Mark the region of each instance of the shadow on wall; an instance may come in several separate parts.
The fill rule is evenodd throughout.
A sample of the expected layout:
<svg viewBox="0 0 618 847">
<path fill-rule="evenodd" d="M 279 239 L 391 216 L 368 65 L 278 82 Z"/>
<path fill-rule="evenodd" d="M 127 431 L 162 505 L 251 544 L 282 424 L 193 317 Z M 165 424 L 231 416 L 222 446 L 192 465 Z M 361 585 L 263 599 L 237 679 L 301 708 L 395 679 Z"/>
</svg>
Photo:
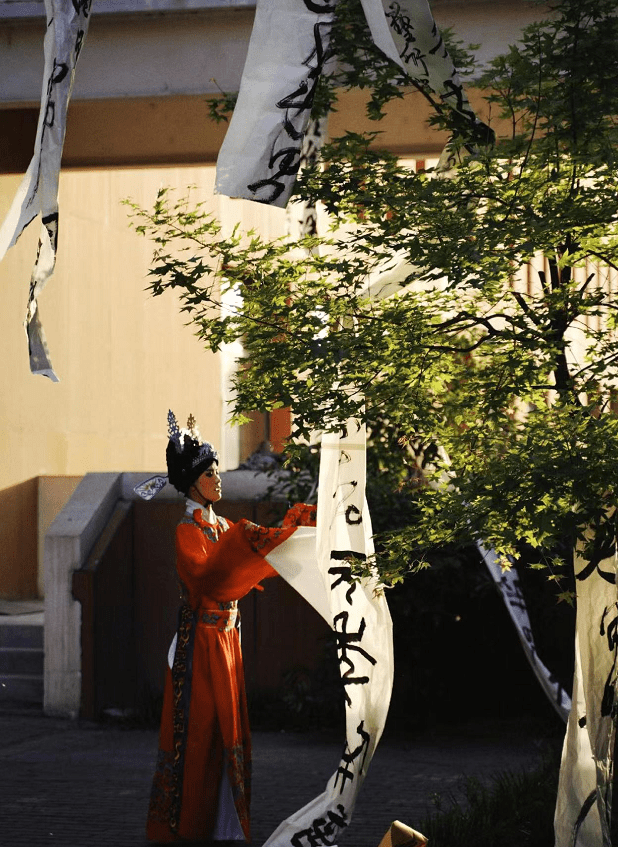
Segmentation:
<svg viewBox="0 0 618 847">
<path fill-rule="evenodd" d="M 82 477 L 78 476 L 38 476 L 0 491 L 0 551 L 0 600 L 29 600 L 43 597 L 43 543 L 46 532 L 53 520 L 70 498 Z"/>
<path fill-rule="evenodd" d="M 38 498 L 38 477 L 33 478 L 0 491 L 0 513 L 2 517 L 0 524 L 0 548 L 2 552 L 0 559 L 0 595 L 2 599 L 9 600 L 33 599 L 40 596 L 38 588 L 38 556 L 37 533 Z"/>
</svg>

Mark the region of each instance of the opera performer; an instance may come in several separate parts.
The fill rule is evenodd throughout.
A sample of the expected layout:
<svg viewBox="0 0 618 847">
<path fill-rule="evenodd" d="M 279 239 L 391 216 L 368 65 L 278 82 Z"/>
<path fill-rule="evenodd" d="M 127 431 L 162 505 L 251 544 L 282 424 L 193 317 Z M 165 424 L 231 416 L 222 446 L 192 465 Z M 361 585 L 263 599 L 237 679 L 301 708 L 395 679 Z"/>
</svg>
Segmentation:
<svg viewBox="0 0 618 847">
<path fill-rule="evenodd" d="M 158 753 L 147 820 L 147 836 L 151 842 L 166 843 L 189 841 L 248 841 L 250 837 L 250 782 L 251 744 L 241 651 L 238 633 L 238 601 L 265 579 L 278 574 L 264 557 L 289 538 L 299 526 L 315 525 L 315 507 L 298 504 L 289 510 L 280 528 L 264 528 L 244 519 L 234 524 L 214 513 L 213 504 L 221 499 L 221 480 L 218 469 L 218 456 L 210 443 L 201 441 L 192 415 L 185 430 L 180 431 L 172 412 L 168 415 L 170 436 L 166 453 L 169 482 L 187 498 L 185 514 L 176 528 L 176 564 L 182 599 L 178 629 L 167 668 Z"/>
</svg>

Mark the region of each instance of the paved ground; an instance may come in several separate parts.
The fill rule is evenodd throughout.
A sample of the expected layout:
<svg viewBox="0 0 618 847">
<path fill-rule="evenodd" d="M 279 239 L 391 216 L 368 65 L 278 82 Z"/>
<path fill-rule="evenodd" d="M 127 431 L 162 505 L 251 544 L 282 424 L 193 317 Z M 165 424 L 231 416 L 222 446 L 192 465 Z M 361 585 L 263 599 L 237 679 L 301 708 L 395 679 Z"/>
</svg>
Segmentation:
<svg viewBox="0 0 618 847">
<path fill-rule="evenodd" d="M 146 847 L 143 831 L 157 741 L 156 732 L 71 722 L 43 717 L 36 709 L 0 708 L 0 843 L 5 847 L 52 845 L 62 847 Z M 462 774 L 489 777 L 498 770 L 523 768 L 538 760 L 540 741 L 512 723 L 486 727 L 446 730 L 403 739 L 386 737 L 376 752 L 351 825 L 340 847 L 376 847 L 392 820 L 398 819 L 418 828 L 420 819 L 431 807 L 431 794 L 454 791 Z M 282 820 L 321 792 L 338 762 L 343 742 L 316 734 L 254 732 L 254 778 L 252 811 L 253 845 L 261 845 Z"/>
</svg>

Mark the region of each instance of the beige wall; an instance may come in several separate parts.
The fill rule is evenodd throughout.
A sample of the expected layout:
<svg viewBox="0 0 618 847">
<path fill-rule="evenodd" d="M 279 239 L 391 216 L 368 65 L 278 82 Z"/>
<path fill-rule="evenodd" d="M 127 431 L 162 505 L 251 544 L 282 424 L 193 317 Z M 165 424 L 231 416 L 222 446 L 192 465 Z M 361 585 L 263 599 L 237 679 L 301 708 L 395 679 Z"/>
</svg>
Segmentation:
<svg viewBox="0 0 618 847">
<path fill-rule="evenodd" d="M 64 173 L 60 185 L 61 218 L 57 271 L 40 299 L 41 313 L 59 384 L 29 374 L 22 320 L 30 272 L 36 251 L 37 223 L 30 227 L 0 265 L 0 276 L 4 305 L 0 319 L 7 366 L 0 375 L 0 391 L 3 398 L 0 420 L 5 460 L 0 467 L 0 488 L 35 475 L 161 467 L 165 438 L 165 417 L 169 405 L 183 415 L 192 403 L 206 431 L 219 428 L 220 401 L 206 401 L 204 386 L 219 379 L 216 358 L 203 354 L 190 331 L 184 328 L 173 298 L 150 299 L 143 290 L 150 247 L 129 230 L 121 198 L 130 194 L 141 202 L 152 202 L 160 181 L 183 182 L 180 172 L 101 171 Z M 1 218 L 19 181 L 5 176 L 0 181 Z M 199 360 L 190 390 L 182 376 L 189 358 Z"/>
</svg>

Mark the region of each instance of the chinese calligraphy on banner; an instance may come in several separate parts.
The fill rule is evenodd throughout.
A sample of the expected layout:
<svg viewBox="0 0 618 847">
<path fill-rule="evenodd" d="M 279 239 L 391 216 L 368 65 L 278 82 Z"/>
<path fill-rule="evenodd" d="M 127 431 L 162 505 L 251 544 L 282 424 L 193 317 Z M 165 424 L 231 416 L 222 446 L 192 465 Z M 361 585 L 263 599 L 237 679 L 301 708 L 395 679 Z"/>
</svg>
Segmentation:
<svg viewBox="0 0 618 847">
<path fill-rule="evenodd" d="M 614 737 L 617 710 L 618 654 L 618 604 L 617 583 L 618 561 L 615 549 L 606 558 L 587 561 L 575 555 L 577 606 L 573 705 L 569 718 L 563 752 L 555 820 L 556 847 L 612 847 L 610 831 Z"/>
</svg>

